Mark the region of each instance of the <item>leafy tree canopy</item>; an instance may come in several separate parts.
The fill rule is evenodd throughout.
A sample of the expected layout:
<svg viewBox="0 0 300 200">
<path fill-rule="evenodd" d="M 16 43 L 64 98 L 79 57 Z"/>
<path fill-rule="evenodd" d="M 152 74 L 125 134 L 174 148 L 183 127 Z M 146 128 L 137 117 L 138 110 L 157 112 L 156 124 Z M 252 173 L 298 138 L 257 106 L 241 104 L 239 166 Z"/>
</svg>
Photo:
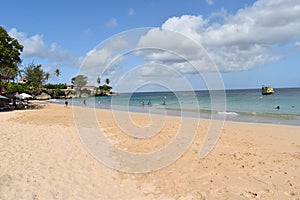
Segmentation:
<svg viewBox="0 0 300 200">
<path fill-rule="evenodd" d="M 23 50 L 23 46 L 14 38 L 8 35 L 7 31 L 1 26 L 0 27 L 0 74 L 3 75 L 7 76 L 11 79 L 13 79 L 17 76 L 18 72 L 18 66 L 21 62 L 21 60 L 20 55 Z"/>
<path fill-rule="evenodd" d="M 47 89 L 67 89 L 67 85 L 65 84 L 53 84 L 49 83 L 43 86 Z"/>
<path fill-rule="evenodd" d="M 72 81 L 72 85 L 73 83 L 75 87 L 79 87 L 80 88 L 86 85 L 87 83 L 87 76 L 81 75 L 77 75 L 77 76 L 72 78 L 71 83 Z"/>
<path fill-rule="evenodd" d="M 8 93 L 11 94 L 18 92 L 21 93 L 25 92 L 26 93 L 31 93 L 30 88 L 29 90 L 29 85 L 25 83 L 14 83 L 12 82 L 8 84 L 7 89 Z"/>
<path fill-rule="evenodd" d="M 103 86 L 99 86 L 99 89 L 105 91 L 109 91 L 113 88 L 112 87 L 105 84 Z"/>
<path fill-rule="evenodd" d="M 25 75 L 26 78 L 29 83 L 35 83 L 41 85 L 46 79 L 47 78 L 45 73 L 42 68 L 42 65 L 36 65 L 33 63 L 30 64 L 26 66 L 24 71 Z"/>
</svg>

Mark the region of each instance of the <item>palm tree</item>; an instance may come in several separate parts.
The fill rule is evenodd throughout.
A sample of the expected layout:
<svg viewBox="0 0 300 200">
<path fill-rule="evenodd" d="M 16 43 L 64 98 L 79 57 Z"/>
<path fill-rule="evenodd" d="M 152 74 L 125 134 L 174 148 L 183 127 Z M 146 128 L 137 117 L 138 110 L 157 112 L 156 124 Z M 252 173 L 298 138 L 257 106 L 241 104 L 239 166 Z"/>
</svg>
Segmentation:
<svg viewBox="0 0 300 200">
<path fill-rule="evenodd" d="M 54 73 L 57 78 L 61 75 L 61 73 L 59 69 L 56 69 Z"/>
<path fill-rule="evenodd" d="M 99 76 L 97 79 L 98 86 L 99 86 L 101 82 L 101 78 Z"/>
<path fill-rule="evenodd" d="M 109 78 L 106 78 L 106 83 L 108 86 L 110 82 Z"/>
<path fill-rule="evenodd" d="M 61 74 L 60 70 L 58 69 L 56 69 L 55 72 L 55 76 L 59 77 Z"/>
<path fill-rule="evenodd" d="M 45 81 L 47 82 L 50 77 L 50 73 L 45 73 Z"/>
</svg>

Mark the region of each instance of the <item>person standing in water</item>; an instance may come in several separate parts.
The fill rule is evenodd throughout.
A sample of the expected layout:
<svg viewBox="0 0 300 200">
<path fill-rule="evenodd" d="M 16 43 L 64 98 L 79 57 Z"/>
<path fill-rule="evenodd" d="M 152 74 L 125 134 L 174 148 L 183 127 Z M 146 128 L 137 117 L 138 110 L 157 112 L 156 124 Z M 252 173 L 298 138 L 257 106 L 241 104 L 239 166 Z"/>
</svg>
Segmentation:
<svg viewBox="0 0 300 200">
<path fill-rule="evenodd" d="M 148 102 L 148 106 L 152 106 L 152 104 L 150 100 Z"/>
<path fill-rule="evenodd" d="M 141 101 L 140 103 L 144 108 L 144 101 Z"/>
</svg>

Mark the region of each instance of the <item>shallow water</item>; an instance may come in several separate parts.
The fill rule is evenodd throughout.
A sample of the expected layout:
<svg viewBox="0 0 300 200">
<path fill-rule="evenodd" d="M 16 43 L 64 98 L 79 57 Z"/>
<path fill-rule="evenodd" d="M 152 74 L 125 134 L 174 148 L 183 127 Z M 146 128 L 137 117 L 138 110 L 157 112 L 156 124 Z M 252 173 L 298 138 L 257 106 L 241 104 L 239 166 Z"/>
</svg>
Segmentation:
<svg viewBox="0 0 300 200">
<path fill-rule="evenodd" d="M 111 97 L 94 97 L 86 99 L 87 106 L 98 108 L 123 110 L 127 111 L 163 114 L 181 116 L 188 116 L 210 118 L 218 118 L 218 116 L 225 116 L 226 120 L 251 122 L 279 124 L 300 125 L 300 88 L 282 88 L 278 89 L 275 89 L 275 94 L 270 96 L 261 95 L 261 89 L 255 89 L 230 90 L 222 91 L 194 91 L 166 92 L 153 92 L 131 93 L 133 94 L 126 93 Z M 83 106 L 82 99 L 73 99 L 72 101 L 73 105 Z M 278 105 L 280 109 L 276 109 Z"/>
</svg>

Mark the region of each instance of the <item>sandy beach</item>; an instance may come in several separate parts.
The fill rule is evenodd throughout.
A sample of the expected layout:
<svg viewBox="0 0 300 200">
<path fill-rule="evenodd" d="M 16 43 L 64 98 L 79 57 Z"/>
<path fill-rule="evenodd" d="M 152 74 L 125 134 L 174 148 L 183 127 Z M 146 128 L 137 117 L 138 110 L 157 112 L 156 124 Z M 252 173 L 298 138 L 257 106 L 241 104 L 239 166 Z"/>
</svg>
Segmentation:
<svg viewBox="0 0 300 200">
<path fill-rule="evenodd" d="M 225 122 L 220 139 L 208 156 L 202 159 L 199 158 L 199 151 L 210 122 L 206 120 L 200 120 L 195 139 L 190 147 L 181 157 L 171 164 L 159 170 L 138 174 L 121 172 L 113 169 L 98 161 L 87 149 L 83 144 L 78 133 L 74 119 L 72 107 L 66 108 L 62 105 L 47 103 L 37 109 L 7 112 L 0 112 L 1 129 L 0 134 L 0 200 L 23 199 L 134 199 L 140 200 L 149 199 L 270 199 L 291 199 L 295 200 L 300 198 L 300 126 L 294 126 L 230 122 Z M 180 125 L 180 117 L 168 117 L 156 136 L 146 139 L 136 139 L 126 134 L 115 121 L 111 110 L 97 110 L 96 114 L 99 125 L 107 137 L 116 147 L 132 152 L 146 153 L 159 150 L 170 142 Z M 149 117 L 145 114 L 136 113 L 131 115 L 132 121 L 140 126 L 149 125 Z"/>
</svg>

